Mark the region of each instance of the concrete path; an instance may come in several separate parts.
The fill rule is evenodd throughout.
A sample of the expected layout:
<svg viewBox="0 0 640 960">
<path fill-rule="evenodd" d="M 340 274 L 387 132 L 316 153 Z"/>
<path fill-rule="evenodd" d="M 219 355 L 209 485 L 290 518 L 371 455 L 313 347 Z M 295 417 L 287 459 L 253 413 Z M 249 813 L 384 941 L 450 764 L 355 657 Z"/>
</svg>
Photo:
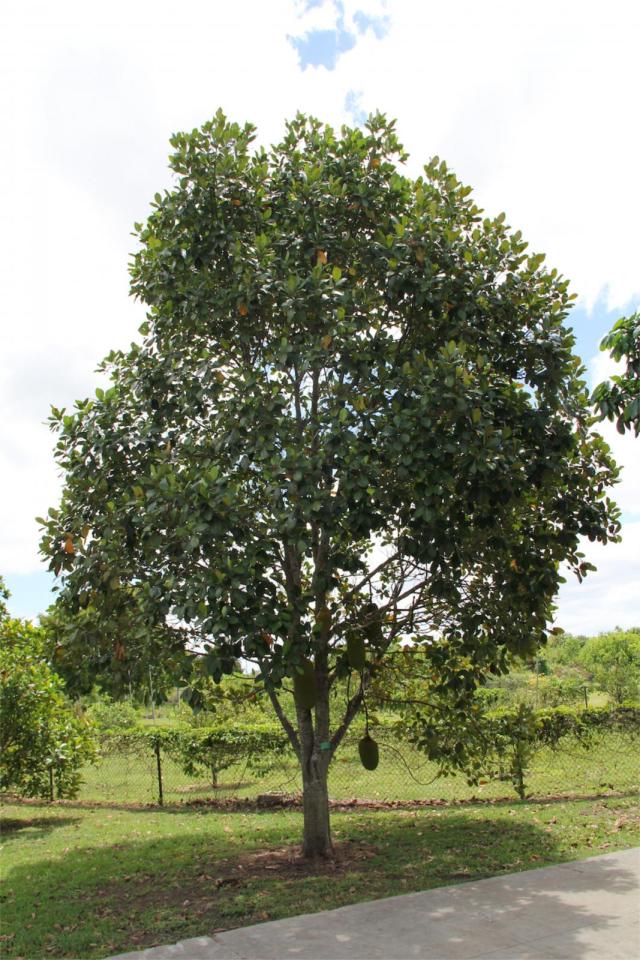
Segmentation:
<svg viewBox="0 0 640 960">
<path fill-rule="evenodd" d="M 111 960 L 173 960 L 342 960 L 409 960 L 414 957 L 432 960 L 638 960 L 640 956 L 640 848 L 566 864 L 344 907 L 339 909 L 281 920 L 119 956 Z"/>
</svg>

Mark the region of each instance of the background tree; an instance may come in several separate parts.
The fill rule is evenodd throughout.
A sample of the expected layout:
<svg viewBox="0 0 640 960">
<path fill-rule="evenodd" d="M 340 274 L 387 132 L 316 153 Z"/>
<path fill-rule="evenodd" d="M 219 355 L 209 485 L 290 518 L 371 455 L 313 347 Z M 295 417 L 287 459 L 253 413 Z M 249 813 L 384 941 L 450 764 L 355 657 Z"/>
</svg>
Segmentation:
<svg viewBox="0 0 640 960">
<path fill-rule="evenodd" d="M 23 795 L 49 798 L 74 796 L 80 783 L 80 768 L 95 755 L 89 725 L 75 712 L 65 696 L 62 682 L 52 671 L 45 658 L 43 631 L 24 621 L 5 617 L 0 620 L 0 790 L 15 791 Z"/>
<path fill-rule="evenodd" d="M 136 591 L 119 587 L 109 591 L 109 603 L 102 604 L 99 610 L 90 602 L 72 614 L 63 604 L 53 604 L 40 619 L 44 632 L 47 655 L 56 673 L 63 679 L 67 693 L 74 698 L 90 694 L 94 688 L 114 699 L 126 697 L 147 702 L 153 697 L 155 703 L 164 702 L 184 670 L 186 630 L 165 622 L 148 623 L 144 617 Z"/>
<path fill-rule="evenodd" d="M 603 339 L 600 346 L 600 350 L 609 350 L 612 358 L 616 361 L 626 360 L 626 369 L 624 373 L 614 375 L 611 379 L 598 385 L 593 394 L 593 400 L 603 419 L 615 420 L 618 431 L 623 434 L 627 429 L 633 429 L 637 437 L 640 433 L 640 313 L 636 312 L 628 318 L 621 318 Z"/>
<path fill-rule="evenodd" d="M 564 632 L 558 632 L 550 637 L 543 654 L 551 669 L 555 672 L 563 668 L 575 667 L 580 664 L 580 655 L 583 648 L 588 639 L 587 635 L 575 635 Z"/>
<path fill-rule="evenodd" d="M 436 157 L 416 181 L 398 172 L 406 156 L 386 118 L 373 116 L 363 130 L 343 128 L 340 133 L 299 115 L 274 148 L 252 150 L 254 127 L 231 124 L 220 113 L 200 130 L 172 137 L 175 186 L 155 199 L 148 223 L 135 225 L 141 244 L 132 266 L 132 292 L 149 306 L 141 343 L 104 361 L 113 385 L 69 412 L 53 410 L 58 462 L 67 476 L 61 504 L 47 518 L 42 550 L 63 582 L 61 603 L 74 614 L 88 604 L 107 618 L 128 607 L 135 584 L 138 617 L 150 628 L 172 619 L 185 625 L 186 646 L 217 681 L 242 657 L 254 665 L 302 767 L 305 855 L 331 853 L 327 784 L 328 766 L 365 698 L 368 683 L 401 638 L 428 644 L 434 682 L 462 710 L 479 676 L 505 671 L 510 653 L 532 653 L 544 640 L 563 561 L 581 578 L 589 569 L 578 549 L 580 535 L 604 542 L 617 537 L 618 513 L 604 493 L 617 474 L 604 441 L 590 432 L 592 418 L 572 335 L 563 325 L 570 303 L 567 281 L 545 267 L 503 218 L 484 219 L 466 187 Z M 351 672 L 354 678 L 346 704 L 331 703 L 332 687 Z M 293 721 L 283 711 L 278 691 L 293 687 L 297 706 Z"/>
<path fill-rule="evenodd" d="M 601 690 L 609 695 L 615 704 L 621 704 L 626 700 L 637 700 L 639 695 L 640 675 L 640 629 L 631 629 L 626 631 L 618 630 L 598 635 L 587 640 L 580 653 L 580 662 L 590 673 Z"/>
</svg>

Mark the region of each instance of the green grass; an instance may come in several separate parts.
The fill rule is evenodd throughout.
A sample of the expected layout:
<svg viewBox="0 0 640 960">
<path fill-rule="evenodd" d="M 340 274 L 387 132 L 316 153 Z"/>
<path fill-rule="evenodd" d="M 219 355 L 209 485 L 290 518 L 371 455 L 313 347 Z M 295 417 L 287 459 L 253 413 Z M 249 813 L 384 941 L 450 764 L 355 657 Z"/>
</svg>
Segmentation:
<svg viewBox="0 0 640 960">
<path fill-rule="evenodd" d="M 28 803 L 3 807 L 3 958 L 75 957 L 92 958 L 266 920 L 580 858 L 640 844 L 640 811 L 634 798 L 612 798 L 565 802 L 519 802 L 415 810 L 335 813 L 332 820 L 338 855 L 335 864 L 308 867 L 295 857 L 302 825 L 300 812 L 224 813 L 208 810 L 128 810 Z"/>
<path fill-rule="evenodd" d="M 437 778 L 437 768 L 422 755 L 405 746 L 380 739 L 380 765 L 374 774 L 364 770 L 359 761 L 356 740 L 348 741 L 342 746 L 330 770 L 330 792 L 333 799 L 342 800 L 354 797 L 361 799 L 409 801 L 427 799 L 459 800 L 472 798 L 489 799 L 513 796 L 514 792 L 510 782 L 498 780 L 470 787 L 463 777 Z M 536 796 L 564 793 L 593 795 L 609 790 L 622 791 L 634 789 L 640 781 L 640 756 L 636 740 L 609 732 L 587 751 L 574 741 L 564 741 L 558 750 L 542 749 L 534 757 L 527 779 L 528 792 Z M 188 777 L 166 756 L 163 761 L 163 778 L 165 803 L 178 803 L 202 797 L 221 796 L 255 797 L 259 793 L 274 791 L 295 792 L 301 788 L 298 769 L 293 759 L 284 762 L 268 773 L 260 776 L 242 763 L 221 772 L 219 787 L 214 790 L 205 771 L 198 777 Z M 145 756 L 110 755 L 100 765 L 86 768 L 80 798 L 84 800 L 118 802 L 155 802 L 158 793 L 155 755 L 150 752 Z"/>
</svg>

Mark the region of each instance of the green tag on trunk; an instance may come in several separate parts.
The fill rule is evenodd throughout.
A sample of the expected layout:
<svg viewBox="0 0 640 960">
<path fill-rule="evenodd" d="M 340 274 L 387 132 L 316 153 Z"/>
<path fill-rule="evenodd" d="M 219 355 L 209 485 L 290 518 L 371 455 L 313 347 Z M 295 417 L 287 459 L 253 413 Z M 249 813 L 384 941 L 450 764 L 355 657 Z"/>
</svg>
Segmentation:
<svg viewBox="0 0 640 960">
<path fill-rule="evenodd" d="M 331 743 L 328 741 L 324 741 L 319 744 L 320 751 L 321 750 L 330 750 L 331 748 Z"/>
</svg>

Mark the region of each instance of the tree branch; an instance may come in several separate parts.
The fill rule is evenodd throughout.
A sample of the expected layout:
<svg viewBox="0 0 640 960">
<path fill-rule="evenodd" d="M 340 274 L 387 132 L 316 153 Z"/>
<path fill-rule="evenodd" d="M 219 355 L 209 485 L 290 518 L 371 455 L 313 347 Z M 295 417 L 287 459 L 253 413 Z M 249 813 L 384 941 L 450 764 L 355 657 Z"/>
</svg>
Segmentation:
<svg viewBox="0 0 640 960">
<path fill-rule="evenodd" d="M 290 741 L 298 760 L 300 760 L 301 754 L 300 742 L 295 729 L 285 714 L 278 697 L 273 689 L 266 689 L 275 712 Z"/>
<path fill-rule="evenodd" d="M 369 581 L 390 564 L 398 559 L 401 553 L 397 552 L 389 558 L 387 558 L 368 574 L 354 587 L 346 594 L 345 599 L 348 599 L 360 591 Z"/>
<path fill-rule="evenodd" d="M 360 689 L 348 702 L 344 717 L 341 723 L 330 740 L 332 756 L 337 749 L 345 735 L 351 723 L 359 710 L 364 698 L 364 687 L 361 682 Z"/>
</svg>

